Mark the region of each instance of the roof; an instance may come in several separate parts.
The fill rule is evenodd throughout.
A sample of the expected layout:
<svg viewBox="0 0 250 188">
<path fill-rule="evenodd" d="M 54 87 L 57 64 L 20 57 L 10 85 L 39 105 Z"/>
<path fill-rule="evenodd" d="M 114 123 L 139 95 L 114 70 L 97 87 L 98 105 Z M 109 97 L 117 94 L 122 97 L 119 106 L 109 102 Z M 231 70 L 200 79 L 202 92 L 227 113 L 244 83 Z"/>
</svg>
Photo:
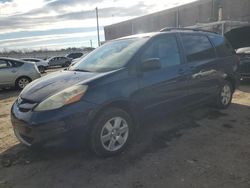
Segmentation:
<svg viewBox="0 0 250 188">
<path fill-rule="evenodd" d="M 130 35 L 128 36 L 115 39 L 112 41 L 119 40 L 127 39 L 138 38 L 151 37 L 165 33 L 198 33 L 196 32 L 204 33 L 210 35 L 222 36 L 218 34 L 218 33 L 205 30 L 198 29 L 182 28 L 165 28 L 163 29 L 158 32 L 144 33 L 140 34 Z"/>
<path fill-rule="evenodd" d="M 161 32 L 154 32 L 150 33 L 144 33 L 132 35 L 127 36 L 116 39 L 113 40 L 129 39 L 134 38 L 138 38 L 151 37 L 156 35 L 160 33 Z"/>
<path fill-rule="evenodd" d="M 22 62 L 26 62 L 26 61 L 19 59 L 12 58 L 6 57 L 0 57 L 0 59 L 5 60 L 18 61 Z"/>
</svg>

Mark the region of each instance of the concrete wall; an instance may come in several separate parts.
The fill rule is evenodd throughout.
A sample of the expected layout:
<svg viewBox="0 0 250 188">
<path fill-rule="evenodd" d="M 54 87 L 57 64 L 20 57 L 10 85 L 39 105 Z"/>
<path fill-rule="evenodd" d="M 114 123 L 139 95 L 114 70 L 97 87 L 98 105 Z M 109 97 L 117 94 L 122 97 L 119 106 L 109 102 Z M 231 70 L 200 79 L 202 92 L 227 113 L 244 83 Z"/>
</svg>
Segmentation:
<svg viewBox="0 0 250 188">
<path fill-rule="evenodd" d="M 221 7 L 223 8 L 223 20 L 248 21 L 250 22 L 250 0 L 201 0 L 196 2 L 174 8 L 151 14 L 123 22 L 108 26 L 104 27 L 105 35 L 105 40 L 109 40 L 138 33 L 158 31 L 165 27 L 177 27 L 178 25 L 182 27 L 194 25 L 198 22 L 201 23 L 207 23 L 212 21 L 216 21 L 218 17 L 218 8 Z"/>
</svg>

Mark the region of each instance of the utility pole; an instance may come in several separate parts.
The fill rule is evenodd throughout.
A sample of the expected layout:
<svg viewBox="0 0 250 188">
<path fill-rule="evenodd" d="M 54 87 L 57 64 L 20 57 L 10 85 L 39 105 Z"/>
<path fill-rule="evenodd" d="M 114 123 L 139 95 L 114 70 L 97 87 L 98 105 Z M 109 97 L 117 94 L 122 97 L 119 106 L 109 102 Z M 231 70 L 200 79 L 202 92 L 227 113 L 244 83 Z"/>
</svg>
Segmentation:
<svg viewBox="0 0 250 188">
<path fill-rule="evenodd" d="M 99 22 L 98 13 L 98 9 L 97 6 L 95 10 L 96 10 L 96 14 L 97 26 L 97 32 L 98 42 L 98 46 L 100 46 L 100 40 L 99 27 Z"/>
<path fill-rule="evenodd" d="M 90 44 L 91 48 L 93 47 L 92 42 L 92 40 L 90 40 Z"/>
</svg>

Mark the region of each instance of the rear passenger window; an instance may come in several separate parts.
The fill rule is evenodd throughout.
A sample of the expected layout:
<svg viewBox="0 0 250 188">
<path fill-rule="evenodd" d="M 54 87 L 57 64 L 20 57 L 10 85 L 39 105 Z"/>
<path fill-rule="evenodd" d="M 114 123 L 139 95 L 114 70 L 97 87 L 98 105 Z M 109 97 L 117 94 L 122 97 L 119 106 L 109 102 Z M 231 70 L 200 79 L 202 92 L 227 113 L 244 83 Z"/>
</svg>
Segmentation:
<svg viewBox="0 0 250 188">
<path fill-rule="evenodd" d="M 235 51 L 231 45 L 225 38 L 216 36 L 210 36 L 210 38 L 212 41 L 215 47 L 217 52 L 220 57 L 226 57 L 231 56 L 235 54 Z"/>
<path fill-rule="evenodd" d="M 162 67 L 168 67 L 180 64 L 181 62 L 180 54 L 176 38 L 175 36 L 162 36 L 154 40 L 144 52 L 141 57 L 141 60 L 144 61 L 147 59 L 155 58 L 159 58 L 160 62 Z"/>
<path fill-rule="evenodd" d="M 0 69 L 8 68 L 12 67 L 11 66 L 8 61 L 4 60 L 0 60 Z"/>
<path fill-rule="evenodd" d="M 215 58 L 215 51 L 212 45 L 207 36 L 199 35 L 195 35 L 183 34 L 182 37 L 183 45 L 186 53 L 187 61 L 190 62 L 200 61 L 207 60 L 213 58 Z"/>
</svg>

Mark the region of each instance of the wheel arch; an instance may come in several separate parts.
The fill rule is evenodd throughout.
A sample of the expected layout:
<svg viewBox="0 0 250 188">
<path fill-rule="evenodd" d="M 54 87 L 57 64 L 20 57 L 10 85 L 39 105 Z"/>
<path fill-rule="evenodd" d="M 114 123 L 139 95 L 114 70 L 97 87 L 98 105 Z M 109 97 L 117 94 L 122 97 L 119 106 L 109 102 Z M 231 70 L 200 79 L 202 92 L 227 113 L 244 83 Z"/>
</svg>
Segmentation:
<svg viewBox="0 0 250 188">
<path fill-rule="evenodd" d="M 28 78 L 30 81 L 31 83 L 32 80 L 29 76 L 25 75 L 20 75 L 22 76 L 18 76 L 15 81 L 15 87 L 17 85 L 17 81 L 21 78 Z"/>
<path fill-rule="evenodd" d="M 129 101 L 125 100 L 117 100 L 105 104 L 95 112 L 92 116 L 90 120 L 90 124 L 92 124 L 100 114 L 108 108 L 118 108 L 126 112 L 131 116 L 133 123 L 136 127 L 139 125 L 140 118 L 140 114 L 138 110 L 140 110 L 136 107 L 137 106 Z"/>
<path fill-rule="evenodd" d="M 236 79 L 229 75 L 224 79 L 230 82 L 232 84 L 233 90 L 234 92 L 236 89 L 236 85 L 237 81 L 235 80 Z"/>
</svg>

